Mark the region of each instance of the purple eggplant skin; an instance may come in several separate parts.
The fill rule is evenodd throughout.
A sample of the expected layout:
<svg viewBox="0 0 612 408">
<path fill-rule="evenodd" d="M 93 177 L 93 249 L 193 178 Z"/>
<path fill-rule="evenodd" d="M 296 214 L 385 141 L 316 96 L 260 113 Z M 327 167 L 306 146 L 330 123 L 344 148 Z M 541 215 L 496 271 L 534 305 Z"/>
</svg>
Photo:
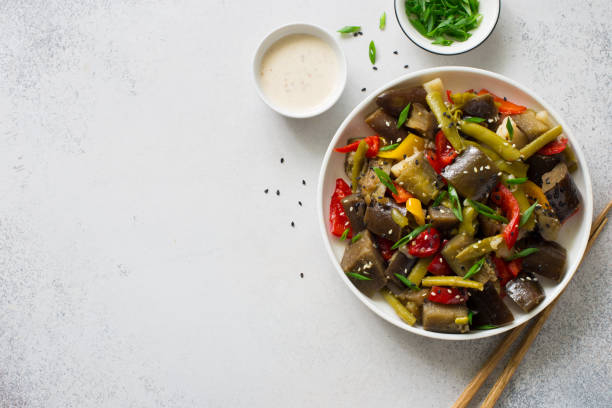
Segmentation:
<svg viewBox="0 0 612 408">
<path fill-rule="evenodd" d="M 466 116 L 478 117 L 486 119 L 493 119 L 498 115 L 498 110 L 494 102 L 494 98 L 488 94 L 484 94 L 486 95 L 477 96 L 470 100 L 465 103 L 462 108 L 463 114 Z"/>
<path fill-rule="evenodd" d="M 459 324 L 455 323 L 456 318 L 468 316 L 468 308 L 464 305 L 451 305 L 441 304 L 427 301 L 423 304 L 422 315 L 423 329 L 430 331 L 449 333 L 464 333 L 469 331 L 469 326 L 466 324 Z"/>
<path fill-rule="evenodd" d="M 430 206 L 427 212 L 427 218 L 429 223 L 431 223 L 434 228 L 441 230 L 449 230 L 455 227 L 459 224 L 459 220 L 454 214 L 452 210 L 445 206 L 440 205 L 435 207 Z"/>
<path fill-rule="evenodd" d="M 542 177 L 542 191 L 544 192 L 561 223 L 563 223 L 578 211 L 581 206 L 582 198 L 580 193 L 571 176 L 565 163 L 559 163 L 549 172 L 545 173 Z"/>
<path fill-rule="evenodd" d="M 489 282 L 484 285 L 484 291 L 470 290 L 470 295 L 467 304 L 468 308 L 473 311 L 472 327 L 477 327 L 483 325 L 491 325 L 500 326 L 512 322 L 514 318 L 511 312 L 501 298 L 496 290 L 493 282 Z"/>
<path fill-rule="evenodd" d="M 546 173 L 552 170 L 561 160 L 561 154 L 547 155 L 535 154 L 528 159 L 527 163 L 529 166 L 527 174 L 527 177 L 536 184 L 541 187 L 542 185 L 542 176 Z"/>
<path fill-rule="evenodd" d="M 518 250 L 523 250 L 527 248 L 538 248 L 537 252 L 522 258 L 522 270 L 544 276 L 553 280 L 559 282 L 563 276 L 565 268 L 567 253 L 566 249 L 559 244 L 553 241 L 547 241 L 537 235 L 533 235 L 525 239 L 519 241 L 516 245 Z"/>
<path fill-rule="evenodd" d="M 416 87 L 411 87 L 391 89 L 380 94 L 376 97 L 376 104 L 388 114 L 395 117 L 398 117 L 402 111 L 409 103 L 413 104 L 418 103 L 423 106 L 427 106 L 426 97 L 427 93 L 421 85 Z"/>
<path fill-rule="evenodd" d="M 506 284 L 506 293 L 510 299 L 512 299 L 524 312 L 529 312 L 535 308 L 539 304 L 540 304 L 545 297 L 544 291 L 536 277 L 528 273 L 524 273 Z"/>
<path fill-rule="evenodd" d="M 476 147 L 472 146 L 468 146 L 454 161 L 443 170 L 442 175 L 461 195 L 476 201 L 480 201 L 488 196 L 499 180 L 498 169 L 490 159 Z"/>
<path fill-rule="evenodd" d="M 361 292 L 370 297 L 381 289 L 386 285 L 386 278 L 384 274 L 385 266 L 384 260 L 378 249 L 375 247 L 372 235 L 369 231 L 365 230 L 361 232 L 361 238 L 355 242 L 349 244 L 345 250 L 341 262 L 341 266 L 345 273 L 350 272 L 360 274 L 370 280 L 363 280 L 348 276 L 351 281 Z"/>
<path fill-rule="evenodd" d="M 393 208 L 397 208 L 405 217 L 407 211 L 403 206 L 401 207 L 389 201 L 385 202 L 381 202 L 376 200 L 372 200 L 367 208 L 365 212 L 364 221 L 366 228 L 371 232 L 377 235 L 395 242 L 401 238 L 402 234 L 402 227 L 395 223 L 392 217 L 391 212 Z"/>
<path fill-rule="evenodd" d="M 353 231 L 355 235 L 359 232 L 365 229 L 364 218 L 367 205 L 366 204 L 364 198 L 357 194 L 352 194 L 342 199 L 341 202 L 343 209 L 349 220 L 350 226 Z"/>
<path fill-rule="evenodd" d="M 396 118 L 384 112 L 382 108 L 380 108 L 368 116 L 365 120 L 368 125 L 374 130 L 377 135 L 383 137 L 388 143 L 392 144 L 401 142 L 408 134 L 408 130 L 403 127 L 397 128 L 397 122 Z"/>
<path fill-rule="evenodd" d="M 399 251 L 396 251 L 390 259 L 387 267 L 385 271 L 385 276 L 387 280 L 387 287 L 393 294 L 398 295 L 406 290 L 406 286 L 395 276 L 396 273 L 401 275 L 407 277 L 415 263 L 417 262 L 417 258 L 407 256 Z"/>
</svg>

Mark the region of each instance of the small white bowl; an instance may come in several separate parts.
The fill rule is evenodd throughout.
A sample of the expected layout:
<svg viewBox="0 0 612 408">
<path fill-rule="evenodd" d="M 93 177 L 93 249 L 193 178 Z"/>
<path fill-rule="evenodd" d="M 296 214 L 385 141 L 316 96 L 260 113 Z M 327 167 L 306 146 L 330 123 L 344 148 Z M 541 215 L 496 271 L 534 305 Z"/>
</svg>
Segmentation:
<svg viewBox="0 0 612 408">
<path fill-rule="evenodd" d="M 336 38 L 326 30 L 316 25 L 304 23 L 291 23 L 277 28 L 270 33 L 262 40 L 255 53 L 253 60 L 253 73 L 257 91 L 262 100 L 271 108 L 277 112 L 285 116 L 295 118 L 309 118 L 323 113 L 336 103 L 344 90 L 347 80 L 347 65 L 346 58 Z M 282 38 L 294 34 L 306 34 L 315 36 L 326 42 L 334 51 L 338 59 L 339 67 L 339 73 L 337 82 L 333 91 L 323 102 L 312 109 L 302 112 L 291 111 L 274 104 L 265 94 L 261 88 L 260 77 L 259 75 L 262 59 L 266 52 L 271 46 Z"/>
<path fill-rule="evenodd" d="M 410 22 L 405 11 L 405 0 L 394 0 L 396 17 L 401 29 L 411 41 L 421 48 L 433 53 L 443 55 L 454 55 L 464 53 L 475 48 L 485 41 L 490 35 L 494 29 L 499 18 L 501 4 L 501 0 L 484 0 L 480 1 L 479 12 L 483 17 L 481 24 L 474 30 L 470 31 L 471 37 L 467 40 L 463 42 L 455 41 L 449 46 L 432 44 L 432 40 L 425 37 L 418 32 Z"/>
<path fill-rule="evenodd" d="M 576 136 L 558 113 L 549 105 L 532 91 L 507 77 L 488 71 L 466 67 L 454 67 L 450 66 L 427 69 L 408 74 L 393 80 L 369 95 L 350 113 L 342 123 L 331 141 L 323 160 L 319 180 L 317 195 L 317 206 L 320 228 L 325 246 L 335 268 L 340 277 L 355 296 L 377 315 L 400 328 L 413 333 L 428 337 L 447 340 L 469 340 L 487 337 L 505 332 L 530 320 L 550 304 L 563 290 L 572 278 L 579 264 L 587 244 L 592 220 L 593 209 L 592 186 L 586 160 Z M 525 313 L 506 297 L 505 302 L 515 317 L 513 323 L 490 330 L 476 330 L 463 334 L 454 334 L 426 331 L 420 326 L 410 326 L 403 322 L 380 295 L 368 298 L 357 289 L 342 270 L 340 263 L 346 244 L 329 232 L 329 205 L 337 177 L 346 179 L 344 167 L 344 154 L 334 153 L 333 148 L 344 146 L 349 138 L 370 136 L 373 132 L 365 122 L 365 118 L 377 108 L 374 98 L 382 92 L 395 87 L 420 85 L 437 77 L 441 78 L 446 88 L 451 90 L 476 89 L 485 88 L 514 102 L 538 110 L 547 110 L 554 122 L 561 125 L 577 156 L 578 169 L 571 174 L 582 196 L 582 208 L 563 225 L 558 241 L 567 251 L 567 260 L 563 277 L 558 283 L 542 277 L 540 281 L 544 289 L 546 298 L 529 313 Z"/>
</svg>

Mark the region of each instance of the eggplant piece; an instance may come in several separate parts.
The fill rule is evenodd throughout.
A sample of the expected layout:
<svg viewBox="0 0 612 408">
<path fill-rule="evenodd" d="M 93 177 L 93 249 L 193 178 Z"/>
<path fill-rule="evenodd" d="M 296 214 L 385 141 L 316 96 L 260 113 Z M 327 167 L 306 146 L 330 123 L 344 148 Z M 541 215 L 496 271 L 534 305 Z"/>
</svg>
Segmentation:
<svg viewBox="0 0 612 408">
<path fill-rule="evenodd" d="M 545 297 L 544 291 L 536 277 L 530 274 L 521 274 L 519 277 L 507 283 L 506 290 L 507 295 L 525 312 L 529 312 L 539 304 Z"/>
<path fill-rule="evenodd" d="M 459 219 L 455 215 L 452 210 L 445 206 L 440 205 L 435 207 L 429 207 L 427 214 L 428 221 L 431 223 L 434 228 L 441 230 L 449 230 L 455 227 L 459 224 Z"/>
<path fill-rule="evenodd" d="M 528 248 L 537 248 L 539 251 L 522 258 L 522 268 L 525 272 L 529 272 L 538 274 L 559 282 L 563 276 L 567 257 L 567 251 L 559 244 L 553 241 L 547 241 L 538 237 L 532 237 L 517 242 L 517 247 L 521 250 Z"/>
<path fill-rule="evenodd" d="M 402 228 L 393 219 L 391 213 L 392 208 L 396 208 L 401 211 L 402 211 L 400 206 L 393 205 L 389 200 L 381 201 L 372 200 L 365 212 L 364 222 L 367 229 L 377 235 L 395 242 L 401 238 L 402 234 Z M 404 206 L 403 210 L 405 215 L 406 211 Z"/>
<path fill-rule="evenodd" d="M 498 221 L 492 219 L 481 214 L 479 214 L 478 219 L 481 232 L 486 237 L 497 235 L 502 232 L 504 227 L 502 223 Z"/>
<path fill-rule="evenodd" d="M 456 259 L 456 255 L 469 245 L 476 241 L 474 239 L 466 234 L 457 234 L 449 240 L 441 251 L 441 254 L 454 272 L 459 276 L 463 276 L 467 273 L 474 262 L 470 261 L 465 262 L 461 262 Z"/>
<path fill-rule="evenodd" d="M 436 197 L 440 189 L 444 187 L 442 180 L 431 166 L 422 151 L 417 151 L 411 156 L 395 164 L 390 170 L 396 178 L 396 182 L 426 205 Z"/>
<path fill-rule="evenodd" d="M 416 258 L 404 254 L 398 251 L 396 251 L 390 259 L 387 267 L 385 271 L 385 276 L 387 280 L 387 286 L 394 295 L 398 295 L 404 291 L 405 291 L 406 287 L 394 274 L 399 274 L 405 277 L 407 277 L 417 260 Z"/>
<path fill-rule="evenodd" d="M 366 168 L 362 170 L 363 174 L 358 181 L 358 187 L 367 205 L 369 205 L 372 199 L 381 200 L 384 198 L 386 190 L 386 186 L 381 182 L 378 176 L 373 169 L 377 167 L 384 171 L 385 173 L 389 174 L 391 170 L 391 159 L 374 158 L 369 160 Z"/>
<path fill-rule="evenodd" d="M 529 179 L 539 186 L 542 187 L 542 176 L 546 173 L 551 171 L 561 160 L 561 154 L 551 155 L 545 155 L 535 154 L 527 160 L 527 164 L 529 164 L 527 175 Z"/>
<path fill-rule="evenodd" d="M 422 315 L 423 305 L 429 294 L 429 289 L 422 289 L 418 291 L 410 289 L 406 289 L 401 293 L 396 296 L 416 318 L 419 323 L 422 321 Z"/>
<path fill-rule="evenodd" d="M 492 119 L 496 117 L 498 113 L 498 110 L 494 102 L 494 98 L 488 94 L 477 96 L 468 101 L 463 105 L 462 110 L 464 116 L 468 116 L 479 117 L 486 119 Z"/>
<path fill-rule="evenodd" d="M 448 333 L 464 333 L 469 331 L 469 324 L 456 324 L 454 319 L 468 316 L 468 308 L 464 305 L 446 305 L 428 301 L 423 304 L 422 317 L 422 322 L 424 330 Z"/>
<path fill-rule="evenodd" d="M 545 194 L 561 223 L 563 223 L 580 209 L 582 199 L 581 195 L 572 178 L 565 163 L 562 162 L 555 166 L 550 172 L 546 173 L 542 176 L 542 190 Z"/>
<path fill-rule="evenodd" d="M 483 291 L 470 290 L 470 295 L 467 304 L 470 310 L 474 311 L 472 322 L 473 326 L 479 326 L 488 324 L 497 326 L 506 324 L 512 322 L 514 318 L 510 310 L 505 304 L 496 290 L 495 286 L 491 281 L 484 285 Z"/>
<path fill-rule="evenodd" d="M 536 113 L 531 110 L 527 110 L 519 114 L 510 115 L 511 117 L 517 125 L 527 137 L 531 141 L 532 141 L 545 132 L 551 128 L 549 126 L 536 118 Z"/>
<path fill-rule="evenodd" d="M 442 175 L 460 194 L 475 201 L 479 201 L 487 197 L 499 180 L 498 169 L 492 161 L 481 151 L 477 148 L 470 145 L 459 155 L 453 163 L 449 165 L 443 170 Z"/>
<path fill-rule="evenodd" d="M 408 132 L 404 127 L 397 128 L 397 119 L 386 113 L 380 108 L 365 119 L 366 123 L 380 136 L 386 139 L 387 143 L 399 143 L 407 136 Z"/>
<path fill-rule="evenodd" d="M 546 240 L 550 241 L 554 241 L 557 239 L 561 224 L 559 220 L 556 216 L 552 208 L 544 208 L 539 205 L 535 207 L 536 226 L 537 230 L 540 235 Z"/>
<path fill-rule="evenodd" d="M 434 114 L 426 109 L 427 108 L 419 103 L 414 103 L 412 106 L 410 115 L 405 124 L 405 126 L 416 131 L 423 136 L 431 140 L 434 140 L 435 131 L 437 128 L 437 123 Z"/>
<path fill-rule="evenodd" d="M 346 197 L 341 200 L 342 207 L 349 220 L 350 225 L 355 234 L 365 229 L 364 218 L 365 213 L 367 205 L 364 200 L 360 195 L 356 194 L 351 195 Z"/>
<path fill-rule="evenodd" d="M 345 251 L 341 262 L 341 266 L 345 273 L 357 273 L 365 277 L 370 278 L 370 280 L 360 280 L 349 276 L 349 278 L 358 289 L 367 296 L 370 297 L 381 289 L 386 285 L 386 279 L 384 274 L 385 266 L 384 260 L 378 250 L 374 245 L 373 237 L 369 231 L 365 230 L 361 232 L 361 238 L 355 242 L 349 244 Z"/>
<path fill-rule="evenodd" d="M 404 108 L 410 103 L 414 106 L 417 103 L 427 107 L 426 97 L 427 93 L 421 85 L 416 87 L 402 88 L 392 89 L 384 92 L 377 96 L 376 100 L 376 104 L 388 114 L 395 117 L 398 117 Z"/>
</svg>

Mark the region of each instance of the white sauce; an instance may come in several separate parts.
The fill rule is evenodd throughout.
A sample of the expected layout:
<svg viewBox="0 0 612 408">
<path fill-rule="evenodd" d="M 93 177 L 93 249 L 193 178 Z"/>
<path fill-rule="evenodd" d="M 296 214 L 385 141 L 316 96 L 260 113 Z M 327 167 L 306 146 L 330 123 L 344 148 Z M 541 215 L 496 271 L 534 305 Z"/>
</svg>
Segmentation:
<svg viewBox="0 0 612 408">
<path fill-rule="evenodd" d="M 337 55 L 329 44 L 316 36 L 304 34 L 294 34 L 285 37 L 276 42 L 267 50 L 262 59 L 260 71 L 260 84 L 263 92 L 272 104 L 293 112 L 305 112 L 313 109 L 320 105 L 329 98 L 336 88 L 339 77 L 340 66 Z"/>
</svg>

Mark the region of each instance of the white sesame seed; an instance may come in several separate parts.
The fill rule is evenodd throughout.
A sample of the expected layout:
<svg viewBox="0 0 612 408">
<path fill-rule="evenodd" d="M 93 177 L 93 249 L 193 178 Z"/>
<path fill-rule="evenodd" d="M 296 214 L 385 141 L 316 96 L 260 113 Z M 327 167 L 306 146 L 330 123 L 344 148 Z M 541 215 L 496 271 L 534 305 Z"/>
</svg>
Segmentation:
<svg viewBox="0 0 612 408">
<path fill-rule="evenodd" d="M 397 138 L 396 142 L 400 142 L 402 139 L 401 138 Z"/>
<path fill-rule="evenodd" d="M 390 121 L 385 121 L 385 125 L 388 126 L 392 125 L 391 124 Z"/>
<path fill-rule="evenodd" d="M 345 222 L 344 226 L 345 224 L 345 226 L 349 225 L 349 221 L 346 221 L 348 222 Z"/>
<path fill-rule="evenodd" d="M 502 171 L 498 172 L 497 176 L 498 174 L 498 176 L 502 176 L 502 172 L 500 172 Z"/>
<path fill-rule="evenodd" d="M 469 172 L 466 170 L 463 171 L 464 174 L 468 174 Z"/>
<path fill-rule="evenodd" d="M 449 289 L 447 289 L 447 292 L 450 294 L 452 294 L 452 291 Z"/>
<path fill-rule="evenodd" d="M 388 232 L 388 234 L 392 234 L 393 230 L 391 228 Z"/>
<path fill-rule="evenodd" d="M 482 171 L 483 171 L 484 167 L 485 166 L 481 166 L 479 170 Z"/>
<path fill-rule="evenodd" d="M 490 169 L 490 165 L 486 165 L 485 168 L 486 169 Z"/>
<path fill-rule="evenodd" d="M 351 212 L 352 212 L 354 208 L 351 206 L 349 210 Z"/>
<path fill-rule="evenodd" d="M 488 118 L 488 123 L 493 123 L 493 119 L 491 117 L 489 120 Z"/>
</svg>

